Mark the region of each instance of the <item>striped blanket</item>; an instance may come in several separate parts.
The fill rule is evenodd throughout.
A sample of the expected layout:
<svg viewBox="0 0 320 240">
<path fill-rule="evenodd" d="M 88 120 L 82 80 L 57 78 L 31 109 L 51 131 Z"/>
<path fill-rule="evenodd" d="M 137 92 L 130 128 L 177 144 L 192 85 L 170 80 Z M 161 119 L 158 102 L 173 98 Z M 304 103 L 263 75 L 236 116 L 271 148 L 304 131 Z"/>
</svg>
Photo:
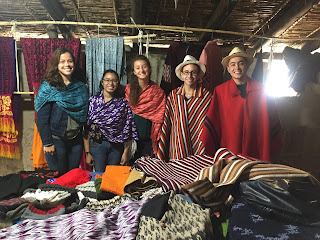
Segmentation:
<svg viewBox="0 0 320 240">
<path fill-rule="evenodd" d="M 199 173 L 202 169 L 210 166 L 214 164 L 215 159 L 209 156 L 205 155 L 194 155 L 196 156 L 191 156 L 178 160 L 170 160 L 167 162 L 155 158 L 147 157 L 142 157 L 138 159 L 135 163 L 135 167 L 146 173 L 148 175 L 155 177 L 159 182 L 164 192 L 172 190 L 176 192 L 181 192 L 181 186 L 187 184 L 192 183 L 197 177 Z"/>
<path fill-rule="evenodd" d="M 311 184 L 320 185 L 320 182 L 315 177 L 304 171 L 288 166 L 276 164 L 271 164 L 239 155 L 234 154 L 226 148 L 220 148 L 215 155 L 215 165 L 202 169 L 194 182 L 182 186 L 182 192 L 189 196 L 194 201 L 202 206 L 212 208 L 210 209 L 217 210 L 222 205 L 227 203 L 231 199 L 230 194 L 232 189 L 237 182 L 248 180 L 269 180 L 282 179 L 307 181 L 311 183 Z"/>
</svg>

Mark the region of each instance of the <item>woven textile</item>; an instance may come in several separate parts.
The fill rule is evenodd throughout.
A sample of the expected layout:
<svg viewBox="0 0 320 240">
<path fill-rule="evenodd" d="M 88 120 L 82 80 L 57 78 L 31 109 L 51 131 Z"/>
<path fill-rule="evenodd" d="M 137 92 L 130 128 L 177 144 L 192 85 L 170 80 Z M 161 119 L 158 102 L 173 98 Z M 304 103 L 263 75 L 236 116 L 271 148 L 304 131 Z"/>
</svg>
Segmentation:
<svg viewBox="0 0 320 240">
<path fill-rule="evenodd" d="M 44 75 L 46 69 L 47 63 L 51 56 L 54 51 L 58 48 L 64 47 L 70 50 L 73 54 L 76 60 L 75 65 L 80 68 L 82 64 L 81 47 L 80 39 L 71 38 L 65 39 L 54 38 L 44 39 L 22 38 L 20 39 L 26 67 L 26 73 L 28 82 L 29 90 L 32 91 L 34 86 L 33 83 L 40 83 Z"/>
<path fill-rule="evenodd" d="M 160 134 L 159 146 L 157 154 L 157 158 L 166 161 L 170 159 L 179 159 L 193 155 L 199 155 L 204 153 L 204 149 L 203 145 L 200 141 L 200 136 L 202 128 L 211 99 L 211 94 L 204 88 L 200 87 L 194 92 L 194 96 L 187 100 L 184 95 L 185 93 L 184 85 L 170 92 L 167 101 L 164 119 Z"/>
<path fill-rule="evenodd" d="M 156 84 L 152 81 L 150 81 L 147 87 L 141 91 L 138 101 L 137 105 L 133 106 L 130 102 L 129 96 L 130 94 L 130 84 L 127 85 L 125 89 L 125 96 L 133 113 L 149 120 L 152 122 L 152 127 L 150 137 L 153 143 L 153 150 L 155 154 L 157 150 L 157 144 L 160 137 L 160 130 L 163 120 L 166 104 L 166 97 L 164 91 Z"/>
<path fill-rule="evenodd" d="M 16 85 L 16 72 L 15 65 L 16 67 L 15 56 L 15 48 L 14 39 L 11 37 L 0 37 L 0 157 L 4 157 L 14 159 L 20 159 L 20 153 L 18 143 L 18 130 L 15 123 L 13 116 L 12 101 L 12 95 Z"/>
<path fill-rule="evenodd" d="M 142 240 L 155 239 L 161 240 L 174 239 L 218 239 L 213 236 L 213 232 L 212 225 L 210 218 L 210 213 L 209 209 L 202 209 L 199 205 L 188 202 L 177 195 L 173 193 L 171 193 L 168 203 L 169 206 L 168 209 L 163 216 L 160 221 L 154 217 L 141 216 L 140 220 L 139 225 L 138 233 L 136 239 Z"/>
<path fill-rule="evenodd" d="M 44 81 L 41 85 L 39 89 L 38 95 L 35 100 L 35 108 L 37 112 L 48 102 L 54 102 L 65 112 L 71 117 L 78 121 L 82 123 L 86 122 L 88 109 L 88 98 L 89 98 L 86 85 L 84 83 L 76 81 L 72 81 L 63 89 L 59 91 L 56 87 L 50 86 L 48 82 Z"/>
<path fill-rule="evenodd" d="M 278 221 L 262 214 L 245 201 L 242 199 L 237 199 L 233 204 L 231 210 L 231 216 L 229 219 L 228 231 L 228 235 L 230 240 L 236 239 L 237 240 L 260 240 L 264 239 L 285 240 L 320 239 L 320 231 L 319 227 L 311 227 L 294 224 L 287 223 L 283 221 Z"/>
<path fill-rule="evenodd" d="M 124 202 L 133 198 L 128 194 L 123 194 L 125 195 L 117 196 L 116 196 L 111 199 L 107 200 L 103 200 L 92 202 L 88 202 L 85 207 L 85 209 L 86 209 L 97 212 L 101 212 L 108 208 L 110 209 L 114 209 L 115 208 Z"/>
<path fill-rule="evenodd" d="M 126 60 L 124 48 L 124 42 L 123 37 L 114 37 L 110 38 L 90 38 L 86 39 L 86 71 L 88 79 L 89 93 L 91 96 L 98 92 L 101 78 L 105 70 L 110 69 L 114 70 L 119 74 L 120 78 L 120 84 L 125 86 L 127 83 L 127 77 L 125 69 L 126 64 Z"/>
<path fill-rule="evenodd" d="M 104 239 L 109 240 L 126 239 L 130 240 L 135 238 L 137 232 L 139 216 L 145 201 L 128 200 L 114 209 L 107 208 L 102 212 L 97 213 L 86 209 L 83 209 L 70 214 L 55 216 L 45 220 L 26 220 L 8 228 L 0 230 L 0 239 L 35 239 L 39 240 L 43 239 L 62 239 L 66 240 L 77 239 Z"/>
<path fill-rule="evenodd" d="M 143 157 L 139 159 L 135 162 L 136 168 L 141 170 L 147 174 L 156 178 L 159 182 L 164 192 L 172 190 L 176 192 L 181 192 L 181 186 L 193 182 L 196 178 L 199 173 L 203 168 L 208 167 L 214 164 L 214 158 L 204 155 L 194 155 L 196 156 L 191 156 L 177 160 L 170 160 L 167 162 L 155 158 L 147 157 Z"/>
<path fill-rule="evenodd" d="M 234 184 L 241 181 L 261 179 L 259 180 L 288 179 L 308 181 L 316 185 L 320 185 L 319 181 L 307 172 L 284 165 L 274 164 L 269 164 L 263 161 L 253 161 L 253 160 L 240 155 L 236 155 L 224 148 L 217 150 L 215 158 L 215 165 L 202 169 L 194 182 L 182 187 L 182 191 L 188 195 L 193 201 L 203 206 L 212 208 L 214 210 L 224 204 L 228 199 Z"/>
<path fill-rule="evenodd" d="M 118 195 L 122 195 L 124 194 L 124 190 L 125 184 L 130 174 L 130 168 L 129 166 L 125 166 L 107 165 L 104 173 L 102 177 L 102 181 L 101 183 L 100 190 Z"/>
<path fill-rule="evenodd" d="M 88 120 L 87 124 L 89 125 L 94 124 L 98 125 L 99 129 L 102 133 L 105 138 L 110 142 L 117 143 L 123 143 L 129 140 L 138 140 L 136 129 L 132 112 L 125 98 L 113 98 L 109 101 L 105 102 L 102 91 L 101 94 L 96 96 L 92 96 L 89 100 Z"/>
</svg>

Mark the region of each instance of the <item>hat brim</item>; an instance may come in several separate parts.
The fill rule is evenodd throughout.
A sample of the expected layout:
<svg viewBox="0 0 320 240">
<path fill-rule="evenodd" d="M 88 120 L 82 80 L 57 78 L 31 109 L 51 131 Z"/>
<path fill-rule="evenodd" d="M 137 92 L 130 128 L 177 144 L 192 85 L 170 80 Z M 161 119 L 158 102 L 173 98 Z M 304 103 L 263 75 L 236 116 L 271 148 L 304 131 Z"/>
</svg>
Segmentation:
<svg viewBox="0 0 320 240">
<path fill-rule="evenodd" d="M 181 80 L 183 80 L 181 76 L 181 74 L 183 67 L 190 64 L 194 64 L 198 65 L 200 70 L 199 74 L 199 78 L 203 77 L 206 71 L 206 68 L 204 64 L 199 61 L 185 61 L 187 62 L 183 62 L 178 65 L 175 70 L 176 76 Z"/>
<path fill-rule="evenodd" d="M 246 58 L 247 61 L 249 66 L 253 63 L 253 56 L 249 55 L 250 54 L 240 53 L 235 53 L 235 54 L 228 56 L 227 56 L 224 58 L 223 59 L 221 62 L 221 64 L 225 67 L 227 67 L 228 63 L 231 58 L 238 57 L 242 57 Z"/>
</svg>

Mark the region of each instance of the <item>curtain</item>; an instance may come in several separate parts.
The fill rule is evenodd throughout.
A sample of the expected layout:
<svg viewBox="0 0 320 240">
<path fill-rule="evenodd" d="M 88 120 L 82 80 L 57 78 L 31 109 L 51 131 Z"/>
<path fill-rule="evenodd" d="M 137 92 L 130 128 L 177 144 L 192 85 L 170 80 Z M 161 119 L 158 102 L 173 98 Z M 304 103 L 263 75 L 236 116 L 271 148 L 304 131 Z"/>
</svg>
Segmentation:
<svg viewBox="0 0 320 240">
<path fill-rule="evenodd" d="M 100 81 L 102 77 L 104 71 L 108 69 L 112 69 L 118 73 L 120 77 L 120 83 L 125 86 L 127 84 L 126 63 L 126 58 L 124 48 L 124 41 L 122 37 L 113 37 L 111 38 L 92 38 L 86 39 L 86 70 L 88 81 L 89 90 L 89 94 L 92 95 L 96 94 L 99 90 Z"/>
<path fill-rule="evenodd" d="M 16 72 L 15 49 L 15 43 L 13 37 L 0 37 L 0 157 L 4 157 L 14 159 L 20 159 L 20 153 L 18 143 L 18 135 L 17 124 L 14 120 L 19 118 L 14 119 L 13 112 L 18 109 L 17 101 L 13 100 L 13 93 L 16 87 Z M 11 104 L 14 102 L 16 104 Z"/>
</svg>

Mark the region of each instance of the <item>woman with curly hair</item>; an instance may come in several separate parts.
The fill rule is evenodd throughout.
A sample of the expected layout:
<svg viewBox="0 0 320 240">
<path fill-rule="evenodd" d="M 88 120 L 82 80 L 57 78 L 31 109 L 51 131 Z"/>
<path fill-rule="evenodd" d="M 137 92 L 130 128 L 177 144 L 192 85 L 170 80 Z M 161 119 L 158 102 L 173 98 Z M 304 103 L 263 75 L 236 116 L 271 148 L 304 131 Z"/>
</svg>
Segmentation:
<svg viewBox="0 0 320 240">
<path fill-rule="evenodd" d="M 151 72 L 151 67 L 149 59 L 142 55 L 138 55 L 133 62 L 133 71 L 128 84 L 125 89 L 125 94 L 130 107 L 134 114 L 134 118 L 137 129 L 138 136 L 137 147 L 137 151 L 134 158 L 136 159 L 142 156 L 148 155 L 151 156 L 157 152 L 157 146 L 159 138 L 159 134 L 164 114 L 166 102 L 166 97 L 164 92 L 157 84 L 150 80 Z"/>
<path fill-rule="evenodd" d="M 72 169 L 79 167 L 83 150 L 82 129 L 83 125 L 86 121 L 88 106 L 88 91 L 86 85 L 74 77 L 75 73 L 75 62 L 74 57 L 71 51 L 65 48 L 59 48 L 54 51 L 48 63 L 47 68 L 35 101 L 35 107 L 37 114 L 37 125 L 44 148 L 46 160 L 50 169 L 63 174 Z"/>
</svg>

